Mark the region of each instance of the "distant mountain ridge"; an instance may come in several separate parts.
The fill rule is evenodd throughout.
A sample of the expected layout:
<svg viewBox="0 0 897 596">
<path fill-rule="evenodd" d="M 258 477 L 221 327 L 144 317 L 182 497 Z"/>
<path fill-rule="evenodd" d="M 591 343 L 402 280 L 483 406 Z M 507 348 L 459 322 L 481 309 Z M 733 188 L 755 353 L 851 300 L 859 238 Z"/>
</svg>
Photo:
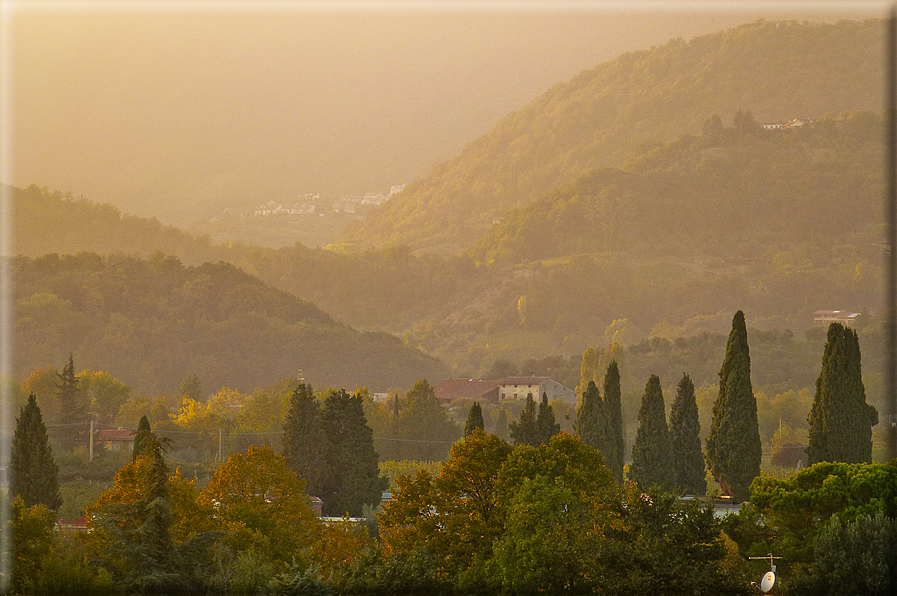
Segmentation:
<svg viewBox="0 0 897 596">
<path fill-rule="evenodd" d="M 389 246 L 403 243 L 416 250 L 440 253 L 456 253 L 469 247 L 509 210 L 526 204 L 594 169 L 620 165 L 641 145 L 669 141 L 683 133 L 700 133 L 702 123 L 715 112 L 728 121 L 738 110 L 749 111 L 761 122 L 820 117 L 858 110 L 880 111 L 882 105 L 883 33 L 881 20 L 824 24 L 760 21 L 686 42 L 678 39 L 650 50 L 626 54 L 556 86 L 524 108 L 501 119 L 489 133 L 469 143 L 457 157 L 435 166 L 427 176 L 414 182 L 345 237 L 364 245 Z"/>
</svg>

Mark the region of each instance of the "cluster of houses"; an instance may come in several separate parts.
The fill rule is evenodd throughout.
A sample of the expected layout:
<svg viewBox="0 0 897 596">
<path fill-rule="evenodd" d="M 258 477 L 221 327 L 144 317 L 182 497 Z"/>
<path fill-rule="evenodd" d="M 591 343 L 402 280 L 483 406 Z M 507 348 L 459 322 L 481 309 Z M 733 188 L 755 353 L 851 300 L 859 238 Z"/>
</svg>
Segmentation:
<svg viewBox="0 0 897 596">
<path fill-rule="evenodd" d="M 779 123 L 761 124 L 762 128 L 766 130 L 784 130 L 803 127 L 804 126 L 813 124 L 815 120 L 803 119 L 793 119 L 783 123 Z"/>
<path fill-rule="evenodd" d="M 360 195 L 348 195 L 342 196 L 328 204 L 326 200 L 322 201 L 320 193 L 309 193 L 302 195 L 295 203 L 280 203 L 273 200 L 255 208 L 251 214 L 255 216 L 291 215 L 313 215 L 317 214 L 323 216 L 326 210 L 336 214 L 355 214 L 382 205 L 404 189 L 406 185 L 393 185 L 387 195 L 380 192 L 371 192 Z"/>
</svg>

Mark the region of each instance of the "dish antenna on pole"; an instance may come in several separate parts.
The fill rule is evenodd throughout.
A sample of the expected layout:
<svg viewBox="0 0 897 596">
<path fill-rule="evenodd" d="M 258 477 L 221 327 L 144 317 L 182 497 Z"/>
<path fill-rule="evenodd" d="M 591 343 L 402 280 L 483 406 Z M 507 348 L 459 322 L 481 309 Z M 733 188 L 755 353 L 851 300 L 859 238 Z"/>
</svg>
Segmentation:
<svg viewBox="0 0 897 596">
<path fill-rule="evenodd" d="M 764 593 L 768 593 L 772 588 L 775 582 L 776 578 L 775 572 L 776 566 L 773 561 L 776 559 L 780 559 L 783 557 L 775 557 L 770 552 L 767 556 L 749 557 L 750 560 L 768 560 L 770 564 L 770 570 L 762 578 L 760 583 L 752 582 L 752 585 L 756 587 Z"/>
</svg>

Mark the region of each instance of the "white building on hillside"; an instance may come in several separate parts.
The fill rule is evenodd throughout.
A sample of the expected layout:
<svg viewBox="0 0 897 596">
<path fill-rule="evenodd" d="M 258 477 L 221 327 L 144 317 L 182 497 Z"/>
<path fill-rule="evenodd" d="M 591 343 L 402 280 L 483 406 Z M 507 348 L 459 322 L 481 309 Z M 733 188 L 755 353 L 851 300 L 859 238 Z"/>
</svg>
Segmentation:
<svg viewBox="0 0 897 596">
<path fill-rule="evenodd" d="M 547 394 L 549 402 L 559 400 L 565 403 L 575 404 L 577 400 L 575 391 L 555 381 L 549 377 L 541 377 L 532 375 L 525 377 L 510 377 L 499 381 L 499 400 L 524 400 L 530 392 L 538 403 L 543 394 Z"/>
</svg>

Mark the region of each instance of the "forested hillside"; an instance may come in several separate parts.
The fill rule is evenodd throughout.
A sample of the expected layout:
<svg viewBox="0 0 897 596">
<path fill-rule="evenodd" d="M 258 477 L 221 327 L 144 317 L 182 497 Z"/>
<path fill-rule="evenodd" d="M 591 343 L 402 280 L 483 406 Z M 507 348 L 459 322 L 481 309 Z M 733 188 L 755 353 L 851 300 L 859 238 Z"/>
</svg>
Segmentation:
<svg viewBox="0 0 897 596">
<path fill-rule="evenodd" d="M 361 333 L 337 322 L 315 306 L 270 286 L 226 263 L 185 267 L 175 258 L 158 254 L 146 260 L 129 257 L 82 253 L 76 256 L 15 257 L 11 265 L 15 304 L 15 373 L 23 379 L 31 370 L 49 365 L 60 366 L 72 352 L 83 367 L 113 371 L 119 379 L 146 392 L 173 391 L 184 377 L 196 373 L 210 389 L 225 386 L 246 391 L 303 373 L 311 383 L 354 389 L 366 385 L 374 389 L 410 385 L 420 377 L 440 378 L 446 374 L 444 365 L 384 333 Z"/>
<path fill-rule="evenodd" d="M 684 133 L 698 134 L 706 118 L 715 113 L 728 122 L 738 111 L 750 111 L 759 122 L 782 122 L 795 118 L 817 118 L 857 110 L 881 110 L 883 38 L 881 20 L 833 24 L 758 22 L 686 42 L 676 39 L 663 46 L 629 54 L 585 72 L 567 83 L 559 84 L 526 107 L 501 119 L 491 132 L 467 145 L 457 157 L 436 166 L 427 176 L 409 186 L 348 236 L 363 245 L 403 244 L 433 252 L 456 253 L 471 245 L 490 228 L 493 220 L 596 168 L 620 166 L 644 143 L 668 142 Z"/>
</svg>

